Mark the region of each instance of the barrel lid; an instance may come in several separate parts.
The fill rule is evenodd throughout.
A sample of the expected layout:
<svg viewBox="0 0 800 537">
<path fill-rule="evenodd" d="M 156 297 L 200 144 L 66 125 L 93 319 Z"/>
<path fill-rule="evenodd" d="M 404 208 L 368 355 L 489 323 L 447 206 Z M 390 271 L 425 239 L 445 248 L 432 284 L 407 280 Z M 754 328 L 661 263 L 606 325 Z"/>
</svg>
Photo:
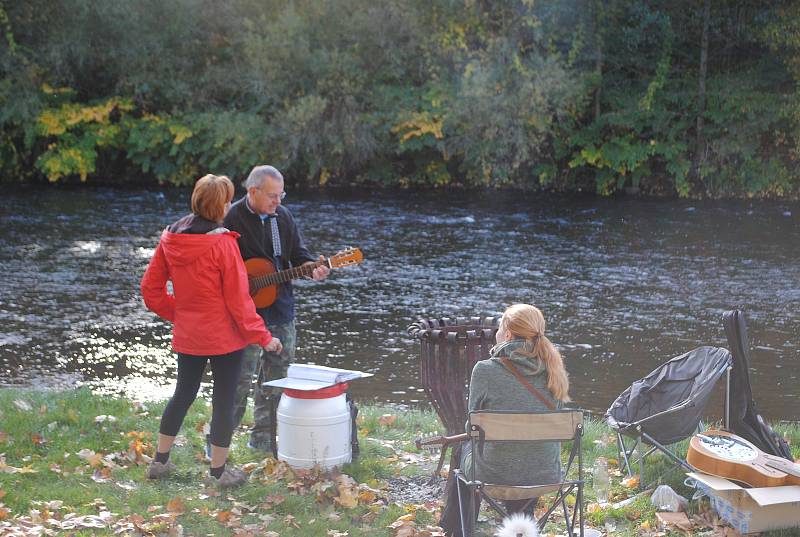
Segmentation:
<svg viewBox="0 0 800 537">
<path fill-rule="evenodd" d="M 316 390 L 300 390 L 285 388 L 283 392 L 286 396 L 299 399 L 323 399 L 336 397 L 346 392 L 349 383 L 339 383 L 334 385 Z"/>
</svg>

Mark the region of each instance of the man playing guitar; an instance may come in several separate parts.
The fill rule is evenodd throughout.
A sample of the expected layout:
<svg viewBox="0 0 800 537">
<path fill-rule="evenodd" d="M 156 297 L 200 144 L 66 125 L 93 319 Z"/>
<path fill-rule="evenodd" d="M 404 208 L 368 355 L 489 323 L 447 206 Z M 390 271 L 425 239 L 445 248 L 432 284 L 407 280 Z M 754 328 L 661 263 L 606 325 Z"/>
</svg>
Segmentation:
<svg viewBox="0 0 800 537">
<path fill-rule="evenodd" d="M 261 258 L 272 261 L 276 270 L 307 265 L 319 265 L 311 271 L 311 277 L 317 281 L 325 280 L 330 271 L 329 267 L 318 262 L 310 253 L 290 211 L 280 204 L 285 195 L 283 175 L 273 166 L 263 165 L 253 168 L 244 184 L 248 193 L 232 205 L 224 221 L 224 225 L 228 230 L 239 232 L 238 245 L 243 259 Z M 246 409 L 247 399 L 252 387 L 254 376 L 257 376 L 254 399 L 254 423 L 248 445 L 252 448 L 267 451 L 271 450 L 271 406 L 275 402 L 270 398 L 276 395 L 271 388 L 263 388 L 261 383 L 286 376 L 287 365 L 294 360 L 296 342 L 295 305 L 291 280 L 278 285 L 275 302 L 257 310 L 273 334 L 281 340 L 284 349 L 280 353 L 264 352 L 257 346 L 248 347 L 245 351 L 240 382 L 237 392 L 234 422 L 238 426 Z"/>
</svg>

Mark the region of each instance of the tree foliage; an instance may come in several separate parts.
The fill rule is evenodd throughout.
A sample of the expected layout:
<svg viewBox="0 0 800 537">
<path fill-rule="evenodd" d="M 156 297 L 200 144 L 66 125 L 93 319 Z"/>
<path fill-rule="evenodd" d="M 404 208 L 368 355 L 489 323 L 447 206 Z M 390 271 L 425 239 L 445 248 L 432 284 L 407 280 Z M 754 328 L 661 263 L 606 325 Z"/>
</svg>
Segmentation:
<svg viewBox="0 0 800 537">
<path fill-rule="evenodd" d="M 796 197 L 800 191 L 798 164 L 800 114 L 800 8 L 796 1 L 721 0 L 703 12 L 703 2 L 608 0 L 511 1 L 502 3 L 479 0 L 313 1 L 103 0 L 0 2 L 0 167 L 5 181 L 151 181 L 188 185 L 207 171 L 242 177 L 253 164 L 269 162 L 282 168 L 295 185 L 475 186 L 590 190 L 606 196 L 626 187 L 665 195 Z"/>
</svg>

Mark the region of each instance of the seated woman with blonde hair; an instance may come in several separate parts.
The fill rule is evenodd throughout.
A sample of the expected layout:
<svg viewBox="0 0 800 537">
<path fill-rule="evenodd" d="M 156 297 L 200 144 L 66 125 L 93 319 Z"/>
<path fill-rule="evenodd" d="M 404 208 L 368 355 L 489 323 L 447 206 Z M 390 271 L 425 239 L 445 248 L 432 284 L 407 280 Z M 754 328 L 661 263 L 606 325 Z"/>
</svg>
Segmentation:
<svg viewBox="0 0 800 537">
<path fill-rule="evenodd" d="M 478 362 L 472 371 L 469 392 L 468 410 L 503 410 L 525 412 L 546 411 L 561 408 L 562 404 L 570 401 L 568 376 L 560 353 L 545 335 L 545 321 L 540 309 L 528 304 L 516 304 L 509 307 L 503 314 L 496 337 L 497 344 L 491 349 L 489 358 Z M 470 453 L 469 444 L 465 444 L 460 466 L 468 478 L 496 484 L 511 485 L 526 485 L 556 483 L 561 479 L 560 442 L 519 443 L 486 443 L 481 453 Z M 442 526 L 449 535 L 461 536 L 455 486 L 451 486 L 442 516 Z M 512 512 L 519 511 L 527 501 L 506 501 L 507 508 Z M 473 456 L 475 460 L 475 476 L 470 475 Z M 462 497 L 466 497 L 466 489 L 462 487 Z"/>
</svg>

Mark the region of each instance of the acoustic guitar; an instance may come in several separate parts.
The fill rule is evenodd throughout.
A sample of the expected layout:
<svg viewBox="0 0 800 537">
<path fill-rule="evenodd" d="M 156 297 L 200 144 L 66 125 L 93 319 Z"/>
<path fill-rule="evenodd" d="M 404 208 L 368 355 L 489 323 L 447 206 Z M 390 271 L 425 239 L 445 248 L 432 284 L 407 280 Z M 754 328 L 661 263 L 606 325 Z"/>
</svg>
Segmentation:
<svg viewBox="0 0 800 537">
<path fill-rule="evenodd" d="M 789 485 L 800 485 L 800 465 L 779 457 L 764 453 L 747 440 L 726 431 L 709 430 L 693 436 L 690 442 L 687 455 L 687 462 L 702 472 L 740 482 L 753 487 L 769 487 Z"/>
<path fill-rule="evenodd" d="M 359 248 L 347 248 L 328 258 L 311 264 L 294 267 L 276 272 L 274 264 L 270 260 L 263 258 L 250 258 L 244 262 L 249 278 L 249 291 L 257 308 L 266 308 L 273 304 L 277 297 L 278 285 L 292 280 L 311 276 L 314 269 L 324 265 L 332 269 L 352 265 L 360 264 L 363 260 L 363 256 Z"/>
</svg>

